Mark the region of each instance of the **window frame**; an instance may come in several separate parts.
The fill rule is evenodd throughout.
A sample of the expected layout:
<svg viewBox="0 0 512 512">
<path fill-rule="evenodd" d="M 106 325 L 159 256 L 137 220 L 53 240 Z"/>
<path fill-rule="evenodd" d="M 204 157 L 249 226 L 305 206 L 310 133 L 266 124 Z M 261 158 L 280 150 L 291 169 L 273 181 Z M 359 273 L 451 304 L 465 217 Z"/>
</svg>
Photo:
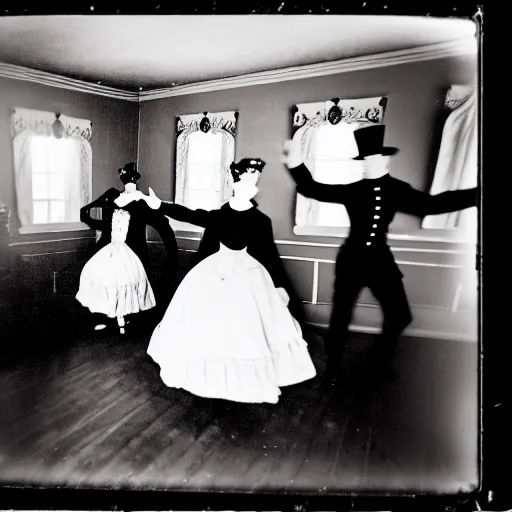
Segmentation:
<svg viewBox="0 0 512 512">
<path fill-rule="evenodd" d="M 382 98 L 344 99 L 335 98 L 325 102 L 313 102 L 294 105 L 292 109 L 292 131 L 293 135 L 310 121 L 314 125 L 325 123 L 333 106 L 339 106 L 346 111 L 351 109 L 352 113 L 348 114 L 349 122 L 355 122 L 361 126 L 368 125 L 368 120 L 363 113 L 366 108 L 373 109 L 374 118 L 371 123 L 383 123 L 387 104 L 387 97 Z M 421 225 L 408 234 L 390 232 L 387 236 L 389 240 L 417 242 L 446 242 L 451 243 L 474 244 L 478 237 L 469 236 L 465 229 L 458 227 L 438 229 L 424 229 Z M 295 193 L 295 212 L 293 224 L 293 234 L 299 236 L 340 238 L 346 239 L 350 232 L 350 226 L 322 226 L 309 223 L 300 225 L 298 221 L 301 216 L 307 218 L 306 212 L 313 199 L 304 198 L 301 194 Z"/>
<path fill-rule="evenodd" d="M 232 148 L 231 162 L 236 156 L 236 134 L 238 118 L 238 111 L 193 114 L 178 116 L 176 120 L 176 149 L 174 165 L 174 188 L 172 196 L 175 203 L 185 206 L 186 190 L 184 183 L 186 183 L 186 174 L 188 166 L 188 141 L 179 138 L 184 132 L 190 136 L 197 132 L 210 133 L 214 135 L 219 134 L 229 138 L 228 147 Z M 221 153 L 219 161 L 210 163 L 219 166 L 220 191 L 221 201 L 220 207 L 225 202 L 223 198 L 226 191 L 226 181 L 232 184 L 230 176 L 223 175 L 224 172 L 230 173 L 224 152 L 226 143 L 222 142 L 220 147 Z M 170 226 L 178 233 L 202 233 L 205 228 L 169 218 Z M 181 158 L 187 159 L 180 162 Z M 204 126 L 205 121 L 208 126 Z M 179 190 L 180 185 L 183 189 Z"/>
<path fill-rule="evenodd" d="M 18 230 L 20 234 L 32 234 L 43 233 L 60 232 L 83 231 L 90 230 L 89 226 L 83 222 L 77 221 L 35 223 L 33 219 L 33 224 L 26 226 L 20 226 Z M 47 202 L 48 213 L 50 217 L 50 202 L 60 200 L 64 202 L 65 208 L 67 208 L 67 203 L 65 195 L 63 199 L 45 198 L 47 199 L 34 199 L 33 190 L 31 190 L 31 199 L 33 207 L 36 202 Z M 45 135 L 35 134 L 30 137 L 28 142 L 31 146 L 29 151 L 32 151 L 33 138 L 51 138 L 51 135 Z M 42 173 L 34 173 L 37 175 L 42 175 L 46 176 L 57 175 L 66 176 L 66 173 L 56 172 L 44 172 Z M 76 145 L 78 151 L 80 151 L 78 143 L 75 139 L 65 139 L 73 141 Z M 34 175 L 33 167 L 32 170 L 32 179 Z M 90 188 L 92 189 L 92 184 L 90 184 Z M 47 157 L 48 155 L 48 148 L 47 150 Z"/>
<path fill-rule="evenodd" d="M 92 199 L 92 120 L 72 117 L 64 114 L 33 109 L 14 107 L 11 113 L 11 126 L 13 158 L 13 174 L 16 203 L 16 214 L 13 218 L 18 235 L 58 232 L 79 231 L 90 231 L 90 227 L 78 220 L 71 222 L 45 223 L 33 224 L 33 215 L 32 175 L 33 171 L 30 146 L 32 137 L 39 136 L 71 139 L 79 143 L 80 177 L 80 196 L 76 203 L 80 209 Z"/>
<path fill-rule="evenodd" d="M 355 129 L 365 126 L 383 123 L 388 98 L 381 96 L 377 97 L 348 99 L 334 98 L 330 100 L 296 104 L 291 108 L 292 122 L 292 137 L 303 137 L 301 143 L 305 165 L 316 160 L 311 151 L 316 144 L 316 136 L 314 131 L 323 126 L 345 125 L 350 127 L 352 134 Z M 304 197 L 299 193 L 295 193 L 295 214 L 293 230 L 294 234 L 304 234 L 310 236 L 346 236 L 350 229 L 350 225 L 330 226 L 320 226 L 311 222 L 311 212 L 320 207 L 322 203 L 313 199 Z M 328 160 L 350 160 L 358 154 L 355 138 L 351 138 L 350 146 L 346 147 L 346 158 L 337 158 Z M 313 168 L 312 174 L 315 180 L 315 173 Z"/>
</svg>

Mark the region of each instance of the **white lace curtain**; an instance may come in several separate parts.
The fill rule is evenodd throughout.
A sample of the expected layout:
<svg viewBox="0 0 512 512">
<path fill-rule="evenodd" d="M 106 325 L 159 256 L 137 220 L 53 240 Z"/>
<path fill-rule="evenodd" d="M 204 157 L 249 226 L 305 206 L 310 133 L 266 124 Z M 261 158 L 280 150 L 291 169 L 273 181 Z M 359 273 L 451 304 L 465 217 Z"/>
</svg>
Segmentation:
<svg viewBox="0 0 512 512">
<path fill-rule="evenodd" d="M 57 117 L 55 113 L 17 108 L 13 112 L 11 118 L 11 128 L 13 139 L 15 184 L 18 214 L 21 226 L 25 227 L 33 224 L 32 177 L 32 167 L 30 145 L 30 140 L 33 135 L 52 136 L 52 127 Z M 80 177 L 81 205 L 87 204 L 91 199 L 92 165 L 92 150 L 91 145 L 92 125 L 91 121 L 60 115 L 58 119 L 63 125 L 62 137 L 72 138 L 79 142 L 81 171 Z"/>
<path fill-rule="evenodd" d="M 315 165 L 318 128 L 328 124 L 337 125 L 342 125 L 346 136 L 342 138 L 344 146 L 342 150 L 343 158 L 350 159 L 358 155 L 358 148 L 352 133 L 363 126 L 382 123 L 388 98 L 381 97 L 347 100 L 340 100 L 336 98 L 332 100 L 322 102 L 299 104 L 295 105 L 292 110 L 293 118 L 293 125 L 292 132 L 294 138 L 300 138 L 301 144 L 303 161 L 315 178 Z M 319 208 L 318 201 L 297 194 L 296 213 L 296 226 L 315 226 L 317 221 Z M 349 227 L 348 217 L 345 212 L 345 219 L 342 227 Z"/>
<path fill-rule="evenodd" d="M 447 191 L 477 187 L 478 172 L 477 157 L 477 100 L 475 90 L 472 86 L 452 85 L 447 93 L 445 103 L 451 111 L 444 125 L 439 153 L 433 181 L 430 191 L 431 195 Z M 425 217 L 422 223 L 422 228 L 429 229 L 436 229 L 459 228 L 471 234 L 476 234 L 477 218 L 477 208 L 470 208 L 463 211 Z"/>
<path fill-rule="evenodd" d="M 232 179 L 228 168 L 235 158 L 235 138 L 237 126 L 238 112 L 229 112 L 213 113 L 206 112 L 199 114 L 185 115 L 177 117 L 177 137 L 175 203 L 184 204 L 187 187 L 187 170 L 189 143 L 189 138 L 191 134 L 200 131 L 207 133 L 218 134 L 222 134 L 222 151 L 221 166 L 223 171 L 222 202 L 226 202 L 231 197 L 232 189 Z"/>
</svg>

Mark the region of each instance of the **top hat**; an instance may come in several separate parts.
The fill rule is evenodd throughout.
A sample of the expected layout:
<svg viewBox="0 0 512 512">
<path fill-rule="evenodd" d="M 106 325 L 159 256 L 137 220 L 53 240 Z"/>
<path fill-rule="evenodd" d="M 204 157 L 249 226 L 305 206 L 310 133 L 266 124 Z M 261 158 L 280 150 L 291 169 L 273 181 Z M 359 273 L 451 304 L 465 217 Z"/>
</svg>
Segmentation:
<svg viewBox="0 0 512 512">
<path fill-rule="evenodd" d="M 398 149 L 394 147 L 384 147 L 384 143 L 385 125 L 375 125 L 373 126 L 365 127 L 357 130 L 353 133 L 359 150 L 359 155 L 353 159 L 356 160 L 362 160 L 366 157 L 374 155 L 378 155 L 389 156 L 397 153 Z"/>
<path fill-rule="evenodd" d="M 119 176 L 123 184 L 131 183 L 135 183 L 141 178 L 141 174 L 137 170 L 137 166 L 135 162 L 131 162 L 118 169 Z"/>
</svg>

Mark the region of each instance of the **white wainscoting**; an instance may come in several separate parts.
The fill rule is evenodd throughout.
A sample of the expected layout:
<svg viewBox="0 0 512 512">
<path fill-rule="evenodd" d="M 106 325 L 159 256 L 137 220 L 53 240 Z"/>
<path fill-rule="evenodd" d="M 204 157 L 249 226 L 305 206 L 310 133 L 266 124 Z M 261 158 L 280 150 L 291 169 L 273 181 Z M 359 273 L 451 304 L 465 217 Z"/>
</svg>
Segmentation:
<svg viewBox="0 0 512 512">
<path fill-rule="evenodd" d="M 416 240 L 390 240 L 391 248 L 404 275 L 404 283 L 408 295 L 414 320 L 403 333 L 407 336 L 477 342 L 479 329 L 478 306 L 478 277 L 475 268 L 475 248 L 470 244 L 461 245 L 456 242 L 426 240 L 422 243 Z M 340 244 L 286 240 L 276 240 L 283 262 L 303 304 L 306 321 L 314 326 L 328 327 L 332 305 L 330 300 L 334 282 L 335 258 Z M 380 308 L 370 292 L 366 289 L 361 295 L 354 311 L 351 327 L 353 331 L 373 333 L 380 331 L 382 316 Z M 190 251 L 195 251 L 200 240 L 192 234 L 189 236 L 178 236 L 178 244 Z"/>
</svg>

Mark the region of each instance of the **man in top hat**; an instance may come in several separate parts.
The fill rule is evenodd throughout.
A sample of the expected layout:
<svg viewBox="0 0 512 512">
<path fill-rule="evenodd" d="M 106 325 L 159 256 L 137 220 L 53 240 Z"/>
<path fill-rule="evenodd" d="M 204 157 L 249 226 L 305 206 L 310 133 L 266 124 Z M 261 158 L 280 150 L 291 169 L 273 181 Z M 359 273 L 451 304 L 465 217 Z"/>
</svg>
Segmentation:
<svg viewBox="0 0 512 512">
<path fill-rule="evenodd" d="M 336 263 L 336 272 L 332 311 L 329 331 L 325 342 L 327 356 L 326 379 L 331 385 L 338 382 L 342 360 L 342 350 L 345 345 L 354 305 L 363 287 L 368 287 L 380 304 L 383 312 L 383 326 L 380 338 L 372 348 L 371 368 L 383 374 L 392 373 L 390 365 L 395 346 L 403 330 L 410 324 L 412 317 L 402 279 L 403 275 L 395 261 L 387 242 L 388 228 L 397 211 L 415 215 L 420 217 L 457 211 L 477 205 L 477 188 L 453 191 L 432 195 L 414 189 L 407 183 L 390 176 L 388 172 L 390 157 L 398 152 L 397 148 L 383 147 L 385 125 L 376 125 L 354 131 L 359 154 L 355 159 L 362 162 L 360 179 L 348 184 L 324 184 L 314 181 L 309 171 L 302 162 L 300 140 L 286 141 L 283 151 L 283 159 L 297 185 L 297 191 L 304 196 L 325 202 L 344 204 L 351 222 L 350 234 L 339 252 Z"/>
</svg>

